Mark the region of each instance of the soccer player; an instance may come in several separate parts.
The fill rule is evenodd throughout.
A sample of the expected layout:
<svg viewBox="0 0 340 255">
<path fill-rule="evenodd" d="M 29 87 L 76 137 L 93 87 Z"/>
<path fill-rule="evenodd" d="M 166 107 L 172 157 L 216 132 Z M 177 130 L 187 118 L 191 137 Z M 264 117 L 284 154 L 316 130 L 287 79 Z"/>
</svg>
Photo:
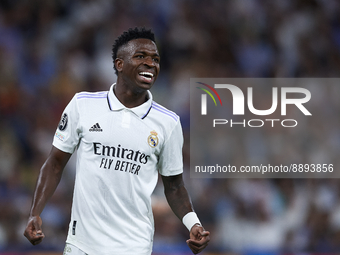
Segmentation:
<svg viewBox="0 0 340 255">
<path fill-rule="evenodd" d="M 82 92 L 75 95 L 65 109 L 55 134 L 52 149 L 39 174 L 27 226 L 24 234 L 33 245 L 40 243 L 44 237 L 40 215 L 48 200 L 54 192 L 61 178 L 63 170 L 72 153 L 77 150 L 77 165 L 71 217 L 64 254 L 70 255 L 77 254 L 110 255 L 114 254 L 125 255 L 149 255 L 152 251 L 154 228 L 151 200 L 151 195 L 156 185 L 159 171 L 163 181 L 165 195 L 170 206 L 176 215 L 190 231 L 190 237 L 186 242 L 195 255 L 200 252 L 207 246 L 210 239 L 209 232 L 205 231 L 193 209 L 190 198 L 182 180 L 183 165 L 182 158 L 183 135 L 178 115 L 153 101 L 152 95 L 149 90 L 155 82 L 160 70 L 160 59 L 153 32 L 144 28 L 134 28 L 125 32 L 115 40 L 112 51 L 115 71 L 117 75 L 117 82 L 110 87 L 109 91 L 93 93 Z"/>
</svg>

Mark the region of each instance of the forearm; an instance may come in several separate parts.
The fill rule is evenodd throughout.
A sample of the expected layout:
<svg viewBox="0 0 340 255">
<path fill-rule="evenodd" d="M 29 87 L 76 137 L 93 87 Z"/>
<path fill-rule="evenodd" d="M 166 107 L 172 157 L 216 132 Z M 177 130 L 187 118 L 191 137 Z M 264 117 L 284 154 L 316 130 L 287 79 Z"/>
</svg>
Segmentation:
<svg viewBox="0 0 340 255">
<path fill-rule="evenodd" d="M 68 154 L 61 152 L 54 148 L 53 147 L 51 153 L 42 167 L 40 171 L 36 186 L 34 193 L 31 210 L 30 212 L 30 216 L 39 216 L 43 210 L 46 204 L 51 197 L 55 191 L 60 181 L 62 174 L 64 168 L 70 156 Z"/>
<path fill-rule="evenodd" d="M 31 209 L 30 214 L 32 216 L 36 216 L 40 215 L 45 206 L 47 202 L 53 194 L 60 181 L 61 176 L 60 172 L 56 170 L 56 166 L 48 162 L 46 162 L 41 169 L 40 172 L 37 182 L 35 190 Z"/>
<path fill-rule="evenodd" d="M 184 216 L 188 213 L 193 211 L 193 208 L 190 197 L 185 187 L 181 176 L 180 178 L 177 177 L 163 177 L 164 189 L 165 195 L 169 205 L 177 217 L 181 220 L 182 220 Z"/>
<path fill-rule="evenodd" d="M 200 252 L 208 245 L 208 243 L 210 240 L 210 231 L 205 231 L 198 218 L 196 213 L 189 213 L 193 211 L 193 207 L 191 202 L 190 197 L 185 187 L 182 179 L 182 175 L 173 176 L 167 177 L 162 176 L 163 181 L 165 189 L 165 194 L 168 202 L 170 206 L 176 215 L 183 223 L 188 229 L 190 233 L 190 239 L 186 241 L 188 245 L 195 255 Z"/>
</svg>

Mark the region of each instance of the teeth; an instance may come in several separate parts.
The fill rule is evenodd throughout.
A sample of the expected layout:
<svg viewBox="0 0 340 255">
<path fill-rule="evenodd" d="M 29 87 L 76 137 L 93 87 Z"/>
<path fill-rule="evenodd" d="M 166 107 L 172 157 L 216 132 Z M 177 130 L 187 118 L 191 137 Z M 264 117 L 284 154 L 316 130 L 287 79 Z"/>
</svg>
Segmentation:
<svg viewBox="0 0 340 255">
<path fill-rule="evenodd" d="M 144 75 L 153 77 L 153 74 L 149 72 L 140 72 L 139 75 Z"/>
</svg>

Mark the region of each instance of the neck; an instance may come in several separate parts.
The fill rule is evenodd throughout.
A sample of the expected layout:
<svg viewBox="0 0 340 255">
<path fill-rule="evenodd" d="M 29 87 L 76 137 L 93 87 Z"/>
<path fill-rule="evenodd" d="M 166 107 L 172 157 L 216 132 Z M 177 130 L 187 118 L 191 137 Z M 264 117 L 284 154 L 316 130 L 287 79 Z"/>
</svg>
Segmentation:
<svg viewBox="0 0 340 255">
<path fill-rule="evenodd" d="M 148 100 L 148 95 L 147 90 L 139 91 L 135 91 L 128 89 L 125 87 L 118 84 L 116 84 L 113 89 L 113 91 L 117 98 L 125 107 L 130 108 L 136 107 L 142 104 Z"/>
</svg>

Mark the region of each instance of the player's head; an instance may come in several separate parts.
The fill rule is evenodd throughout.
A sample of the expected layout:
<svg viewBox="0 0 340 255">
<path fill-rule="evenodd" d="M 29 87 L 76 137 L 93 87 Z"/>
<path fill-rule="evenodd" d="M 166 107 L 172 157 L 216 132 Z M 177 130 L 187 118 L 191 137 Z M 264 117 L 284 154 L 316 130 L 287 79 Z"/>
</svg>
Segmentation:
<svg viewBox="0 0 340 255">
<path fill-rule="evenodd" d="M 124 46 L 128 44 L 131 40 L 143 38 L 144 39 L 148 39 L 154 42 L 155 44 L 155 36 L 151 29 L 147 29 L 143 27 L 139 28 L 137 27 L 133 29 L 131 28 L 121 34 L 115 41 L 112 47 L 112 55 L 114 66 L 115 73 L 118 74 L 118 71 L 115 65 L 115 61 L 118 55 L 118 51 Z"/>
<path fill-rule="evenodd" d="M 132 89 L 137 93 L 144 92 L 152 87 L 158 76 L 160 68 L 160 59 L 157 47 L 154 39 L 154 35 L 150 30 L 136 28 L 134 29 L 130 29 L 122 34 L 115 42 L 113 49 L 114 66 L 117 76 L 117 85 L 119 84 L 123 85 L 127 88 Z"/>
</svg>

